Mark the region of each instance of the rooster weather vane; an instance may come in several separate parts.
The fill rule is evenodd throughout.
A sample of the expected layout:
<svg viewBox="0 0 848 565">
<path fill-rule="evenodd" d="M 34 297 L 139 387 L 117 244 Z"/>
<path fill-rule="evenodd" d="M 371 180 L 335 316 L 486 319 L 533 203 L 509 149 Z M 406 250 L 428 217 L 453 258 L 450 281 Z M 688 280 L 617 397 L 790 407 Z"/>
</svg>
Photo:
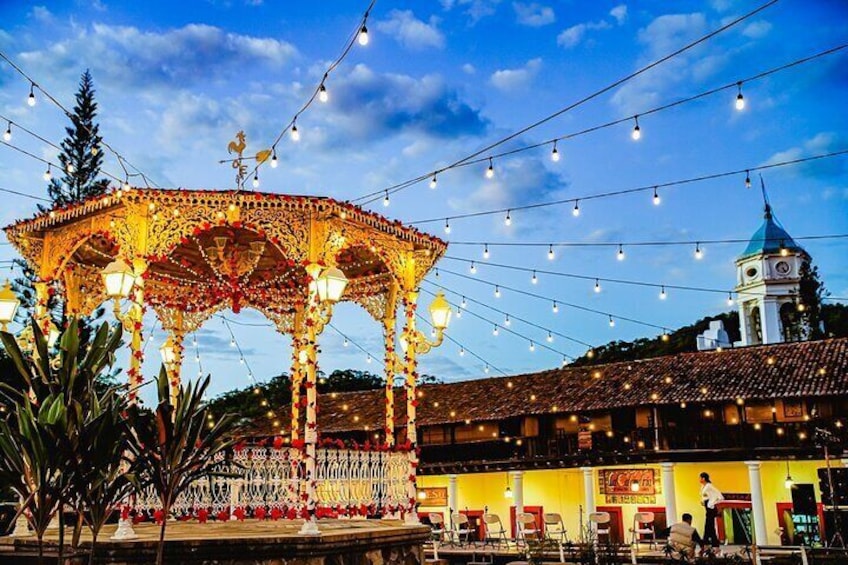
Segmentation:
<svg viewBox="0 0 848 565">
<path fill-rule="evenodd" d="M 232 166 L 236 171 L 236 185 L 239 190 L 244 189 L 244 180 L 247 174 L 247 166 L 244 162 L 243 154 L 246 147 L 246 135 L 242 129 L 236 135 L 234 140 L 230 141 L 228 145 L 228 153 L 238 155 L 232 161 Z M 254 158 L 257 163 L 257 167 L 268 159 L 272 155 L 272 150 L 268 149 L 263 149 L 255 154 Z"/>
</svg>

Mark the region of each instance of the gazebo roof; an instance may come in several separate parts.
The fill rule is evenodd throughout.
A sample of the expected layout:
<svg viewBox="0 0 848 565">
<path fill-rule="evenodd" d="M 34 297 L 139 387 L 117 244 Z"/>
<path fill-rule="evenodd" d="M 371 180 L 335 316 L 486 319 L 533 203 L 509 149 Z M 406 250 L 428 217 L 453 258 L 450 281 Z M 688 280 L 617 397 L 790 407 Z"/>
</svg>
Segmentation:
<svg viewBox="0 0 848 565">
<path fill-rule="evenodd" d="M 338 266 L 350 281 L 343 299 L 358 302 L 376 319 L 385 315 L 395 287 L 414 288 L 447 248 L 444 240 L 351 204 L 323 197 L 225 190 L 135 189 L 94 197 L 72 206 L 49 210 L 4 228 L 9 240 L 27 260 L 42 280 L 64 286 L 72 311 L 89 312 L 106 299 L 99 277 L 100 270 L 117 257 L 122 257 L 144 275 L 145 302 L 154 307 L 164 323 L 168 312 L 185 316 L 189 332 L 220 308 L 254 307 L 269 316 L 283 332 L 287 330 L 293 309 L 305 299 L 308 279 L 305 268 L 310 263 Z"/>
</svg>

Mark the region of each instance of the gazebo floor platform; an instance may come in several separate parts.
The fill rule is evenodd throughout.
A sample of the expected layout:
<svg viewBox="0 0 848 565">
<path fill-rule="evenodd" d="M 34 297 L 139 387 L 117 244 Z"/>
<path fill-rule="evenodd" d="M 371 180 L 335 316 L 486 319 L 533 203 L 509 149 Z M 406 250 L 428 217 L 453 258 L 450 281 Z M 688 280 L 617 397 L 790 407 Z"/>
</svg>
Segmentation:
<svg viewBox="0 0 848 565">
<path fill-rule="evenodd" d="M 177 564 L 260 565 L 423 565 L 423 542 L 429 538 L 430 529 L 425 526 L 408 526 L 397 520 L 339 520 L 321 519 L 319 523 L 320 535 L 301 535 L 302 520 L 261 521 L 253 520 L 203 523 L 168 522 L 165 539 L 165 562 Z M 98 539 L 95 562 L 113 565 L 151 563 L 155 560 L 160 528 L 154 524 L 138 524 L 133 527 L 139 538 L 131 541 L 110 539 L 116 529 L 115 525 L 105 526 Z M 0 537 L 0 563 L 36 563 L 37 543 L 34 536 L 22 538 Z M 77 553 L 68 563 L 86 563 L 91 549 L 91 537 L 85 530 Z M 52 530 L 45 537 L 45 554 L 55 557 L 58 553 L 58 531 Z M 66 529 L 66 545 L 72 532 Z"/>
</svg>

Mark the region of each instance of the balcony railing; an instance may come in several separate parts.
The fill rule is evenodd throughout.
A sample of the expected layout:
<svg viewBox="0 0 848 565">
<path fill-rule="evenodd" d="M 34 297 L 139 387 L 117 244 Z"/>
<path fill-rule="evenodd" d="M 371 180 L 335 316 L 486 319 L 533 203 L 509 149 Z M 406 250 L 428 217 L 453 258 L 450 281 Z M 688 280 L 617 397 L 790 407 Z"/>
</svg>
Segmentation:
<svg viewBox="0 0 848 565">
<path fill-rule="evenodd" d="M 696 425 L 667 426 L 614 431 L 592 431 L 590 443 L 586 431 L 579 439 L 577 433 L 567 433 L 561 429 L 551 436 L 508 438 L 461 443 L 422 446 L 421 461 L 426 465 L 443 463 L 510 461 L 595 456 L 678 452 L 698 450 L 722 450 L 730 453 L 734 450 L 747 451 L 762 449 L 811 449 L 815 447 L 815 422 L 800 422 L 796 423 L 770 423 L 733 425 L 718 423 L 707 423 Z"/>
</svg>

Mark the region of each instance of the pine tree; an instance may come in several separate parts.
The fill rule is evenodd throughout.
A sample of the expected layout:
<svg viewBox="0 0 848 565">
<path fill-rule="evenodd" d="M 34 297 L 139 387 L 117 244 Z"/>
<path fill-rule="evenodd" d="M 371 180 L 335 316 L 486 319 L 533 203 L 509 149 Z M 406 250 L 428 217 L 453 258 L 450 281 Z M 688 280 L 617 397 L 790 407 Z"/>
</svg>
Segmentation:
<svg viewBox="0 0 848 565">
<path fill-rule="evenodd" d="M 99 135 L 99 127 L 95 119 L 97 115 L 97 104 L 94 99 L 95 90 L 90 72 L 86 70 L 81 77 L 72 114 L 68 115 L 72 125 L 66 128 L 66 136 L 61 143 L 62 152 L 58 156 L 63 174 L 61 178 L 52 178 L 47 189 L 51 204 L 47 206 L 39 205 L 39 211 L 44 212 L 52 208 L 70 205 L 91 197 L 104 194 L 108 189 L 108 179 L 99 178 L 103 157 L 101 149 L 102 139 Z M 33 284 L 37 277 L 35 272 L 21 259 L 16 261 L 23 275 L 15 280 L 14 287 L 21 301 L 20 316 L 25 317 L 32 313 L 35 303 L 35 293 Z M 48 305 L 58 321 L 64 321 L 63 310 L 55 299 Z"/>
</svg>

